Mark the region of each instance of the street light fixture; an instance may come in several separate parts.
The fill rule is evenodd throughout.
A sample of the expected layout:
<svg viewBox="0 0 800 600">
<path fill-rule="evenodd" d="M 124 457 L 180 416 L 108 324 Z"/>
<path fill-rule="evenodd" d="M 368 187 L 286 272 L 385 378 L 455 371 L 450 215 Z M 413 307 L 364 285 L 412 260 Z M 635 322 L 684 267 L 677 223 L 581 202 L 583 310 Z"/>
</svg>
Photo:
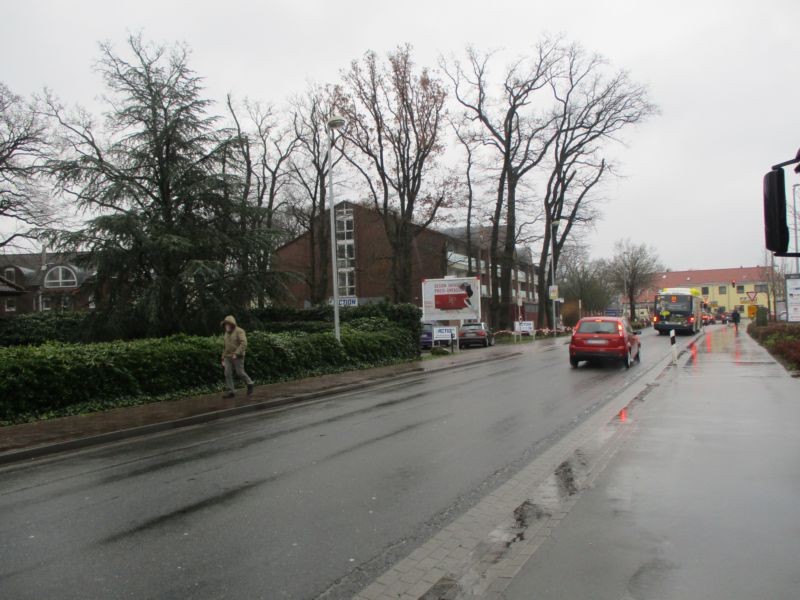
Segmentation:
<svg viewBox="0 0 800 600">
<path fill-rule="evenodd" d="M 347 123 L 343 117 L 334 115 L 327 122 L 326 126 L 329 136 L 329 140 L 327 158 L 329 181 L 329 213 L 331 248 L 332 281 L 333 297 L 334 319 L 334 329 L 335 339 L 339 342 L 341 337 L 340 332 L 339 307 L 339 288 L 337 259 L 338 258 L 335 219 L 335 213 L 333 169 L 333 152 L 335 131 L 343 127 Z"/>
<path fill-rule="evenodd" d="M 551 222 L 552 235 L 551 236 L 552 247 L 551 256 L 551 288 L 550 293 L 552 305 L 552 313 L 553 335 L 555 338 L 557 335 L 556 310 L 557 294 L 552 293 L 555 288 L 555 247 L 556 247 L 555 240 L 557 230 L 560 224 L 560 220 L 557 219 Z M 555 298 L 551 297 L 555 295 Z"/>
</svg>

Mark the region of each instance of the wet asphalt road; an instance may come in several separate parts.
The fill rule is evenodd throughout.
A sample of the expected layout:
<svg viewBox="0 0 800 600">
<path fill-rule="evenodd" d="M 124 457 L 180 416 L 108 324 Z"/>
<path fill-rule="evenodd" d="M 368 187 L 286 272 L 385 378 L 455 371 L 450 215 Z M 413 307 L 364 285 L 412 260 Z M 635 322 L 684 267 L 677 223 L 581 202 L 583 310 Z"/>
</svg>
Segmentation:
<svg viewBox="0 0 800 600">
<path fill-rule="evenodd" d="M 0 598 L 67 598 L 347 598 L 499 484 L 670 350 L 668 341 L 649 330 L 643 334 L 643 362 L 628 371 L 616 366 L 569 369 L 566 346 L 539 344 L 516 357 L 403 380 L 270 414 L 262 413 L 130 441 L 0 470 Z"/>
</svg>

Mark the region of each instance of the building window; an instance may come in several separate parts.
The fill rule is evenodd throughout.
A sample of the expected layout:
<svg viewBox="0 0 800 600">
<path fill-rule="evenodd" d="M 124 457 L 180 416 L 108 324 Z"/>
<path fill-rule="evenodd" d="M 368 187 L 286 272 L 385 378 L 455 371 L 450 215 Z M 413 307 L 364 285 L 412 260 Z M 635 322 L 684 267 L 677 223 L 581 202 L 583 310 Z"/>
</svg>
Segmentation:
<svg viewBox="0 0 800 600">
<path fill-rule="evenodd" d="M 68 267 L 58 266 L 60 267 L 55 267 L 48 272 L 45 278 L 45 288 L 56 288 L 77 287 L 77 278 L 74 271 Z"/>
<path fill-rule="evenodd" d="M 16 310 L 16 299 L 14 298 L 7 298 L 5 299 L 4 308 L 6 313 L 11 312 L 15 312 Z"/>
<path fill-rule="evenodd" d="M 40 299 L 40 308 L 41 312 L 50 311 L 52 307 L 51 305 L 51 301 L 49 296 L 41 296 Z"/>
<path fill-rule="evenodd" d="M 736 292 L 737 294 L 741 294 L 745 293 L 745 289 L 744 285 L 737 285 L 736 288 Z"/>
<path fill-rule="evenodd" d="M 754 289 L 755 292 L 760 293 L 768 293 L 768 285 L 766 284 L 755 284 Z"/>
<path fill-rule="evenodd" d="M 62 310 L 71 310 L 73 306 L 73 300 L 72 296 L 66 295 L 65 295 L 61 297 L 61 306 Z"/>
<path fill-rule="evenodd" d="M 16 271 L 13 267 L 9 267 L 4 269 L 4 278 L 13 283 L 16 283 L 15 277 L 16 275 Z"/>
<path fill-rule="evenodd" d="M 354 233 L 354 223 L 353 210 L 349 208 L 342 208 L 336 211 L 337 264 L 339 291 L 340 296 L 356 296 L 355 275 L 355 265 L 356 259 Z"/>
<path fill-rule="evenodd" d="M 727 288 L 725 285 L 721 285 L 720 287 L 719 285 L 718 292 L 720 294 L 727 294 Z"/>
<path fill-rule="evenodd" d="M 355 274 L 353 270 L 345 271 L 339 270 L 339 296 L 356 296 L 355 287 Z"/>
<path fill-rule="evenodd" d="M 709 294 L 709 288 L 708 286 L 705 286 L 701 287 L 701 295 L 706 296 L 710 295 Z"/>
</svg>

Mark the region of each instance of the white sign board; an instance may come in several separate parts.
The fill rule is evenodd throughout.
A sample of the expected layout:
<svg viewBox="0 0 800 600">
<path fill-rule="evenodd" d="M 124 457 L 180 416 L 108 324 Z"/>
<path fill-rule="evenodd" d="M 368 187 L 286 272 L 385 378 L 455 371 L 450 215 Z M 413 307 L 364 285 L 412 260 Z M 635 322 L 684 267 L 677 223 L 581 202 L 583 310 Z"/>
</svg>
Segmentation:
<svg viewBox="0 0 800 600">
<path fill-rule="evenodd" d="M 556 285 L 552 285 L 548 287 L 549 291 L 549 299 L 554 301 L 558 299 L 559 297 L 559 293 L 558 286 Z"/>
<path fill-rule="evenodd" d="M 786 300 L 787 320 L 790 322 L 800 322 L 800 275 L 786 275 Z"/>
<path fill-rule="evenodd" d="M 531 333 L 534 329 L 534 325 L 532 321 L 516 321 L 514 324 L 515 331 Z"/>
<path fill-rule="evenodd" d="M 481 312 L 480 281 L 476 276 L 467 278 L 425 279 L 422 283 L 422 299 L 423 321 L 452 321 L 481 320 Z"/>
<path fill-rule="evenodd" d="M 344 296 L 339 298 L 339 307 L 349 307 L 358 306 L 358 298 L 353 296 Z M 333 303 L 333 299 L 334 298 L 330 297 L 328 303 L 332 305 Z"/>
<path fill-rule="evenodd" d="M 458 337 L 457 327 L 436 327 L 436 325 L 433 329 L 433 341 L 450 341 Z"/>
</svg>

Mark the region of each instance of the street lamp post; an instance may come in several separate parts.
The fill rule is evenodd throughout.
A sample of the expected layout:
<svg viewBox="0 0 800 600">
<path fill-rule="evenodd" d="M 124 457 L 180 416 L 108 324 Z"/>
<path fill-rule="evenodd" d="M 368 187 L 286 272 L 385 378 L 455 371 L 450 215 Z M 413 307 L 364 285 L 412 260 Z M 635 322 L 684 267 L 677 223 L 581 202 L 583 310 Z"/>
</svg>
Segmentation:
<svg viewBox="0 0 800 600">
<path fill-rule="evenodd" d="M 551 291 L 555 286 L 555 247 L 556 249 L 555 239 L 558 227 L 560 224 L 560 220 L 554 220 L 551 224 L 552 233 L 551 238 L 552 245 L 551 260 Z M 555 338 L 557 335 L 556 312 L 556 306 L 557 298 L 551 298 L 552 306 L 552 313 L 553 335 Z M 551 293 L 548 295 L 552 296 L 555 295 Z"/>
<path fill-rule="evenodd" d="M 343 117 L 337 116 L 332 116 L 327 122 L 327 129 L 329 134 L 328 155 L 327 159 L 328 166 L 329 190 L 328 194 L 329 200 L 329 213 L 331 248 L 332 282 L 334 318 L 334 330 L 335 338 L 339 343 L 340 339 L 339 301 L 338 262 L 337 241 L 335 219 L 335 213 L 333 169 L 333 157 L 334 139 L 335 131 L 343 127 L 346 123 Z"/>
<path fill-rule="evenodd" d="M 793 217 L 795 254 L 798 254 L 798 230 L 797 199 L 797 190 L 800 184 L 795 184 L 792 186 L 793 194 Z M 800 273 L 800 257 L 795 256 L 795 273 Z"/>
</svg>

